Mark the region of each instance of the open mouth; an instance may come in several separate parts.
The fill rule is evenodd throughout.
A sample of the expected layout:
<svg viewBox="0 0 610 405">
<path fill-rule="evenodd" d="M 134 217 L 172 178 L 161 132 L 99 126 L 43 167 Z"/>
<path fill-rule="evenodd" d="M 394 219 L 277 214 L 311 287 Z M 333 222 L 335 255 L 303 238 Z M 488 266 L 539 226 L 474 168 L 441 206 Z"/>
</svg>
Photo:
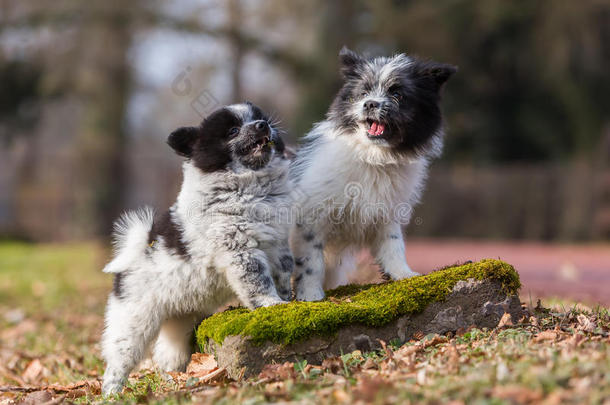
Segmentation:
<svg viewBox="0 0 610 405">
<path fill-rule="evenodd" d="M 256 141 L 252 146 L 253 147 L 252 152 L 255 153 L 260 153 L 269 148 L 273 145 L 273 141 L 272 143 L 270 136 L 265 136 Z"/>
<path fill-rule="evenodd" d="M 367 119 L 366 122 L 367 130 L 367 134 L 368 132 L 369 136 L 376 137 L 383 135 L 385 128 L 385 124 L 381 123 L 381 122 L 370 119 Z"/>
</svg>

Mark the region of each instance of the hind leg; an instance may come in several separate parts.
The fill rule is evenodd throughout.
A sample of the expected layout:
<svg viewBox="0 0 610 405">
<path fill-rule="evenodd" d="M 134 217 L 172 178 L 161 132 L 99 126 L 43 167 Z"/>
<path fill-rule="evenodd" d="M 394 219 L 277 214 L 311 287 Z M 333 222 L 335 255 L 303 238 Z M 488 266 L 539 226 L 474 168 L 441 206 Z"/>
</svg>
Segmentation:
<svg viewBox="0 0 610 405">
<path fill-rule="evenodd" d="M 108 304 L 102 341 L 102 353 L 107 365 L 103 378 L 102 393 L 106 395 L 120 392 L 130 372 L 142 359 L 147 352 L 151 342 L 158 334 L 160 323 L 157 317 L 152 312 L 147 310 L 147 306 L 140 303 L 136 305 L 130 305 L 111 294 Z"/>
<path fill-rule="evenodd" d="M 328 263 L 325 276 L 324 289 L 332 289 L 342 285 L 348 284 L 349 280 L 349 275 L 355 272 L 357 265 L 357 260 L 355 248 L 349 247 L 333 255 L 326 255 Z"/>
<path fill-rule="evenodd" d="M 162 324 L 160 332 L 154 347 L 153 356 L 153 360 L 159 367 L 165 371 L 179 371 L 184 372 L 190 360 L 193 349 L 193 339 L 194 329 L 201 317 L 193 315 L 189 315 L 183 317 L 166 320 Z"/>
</svg>

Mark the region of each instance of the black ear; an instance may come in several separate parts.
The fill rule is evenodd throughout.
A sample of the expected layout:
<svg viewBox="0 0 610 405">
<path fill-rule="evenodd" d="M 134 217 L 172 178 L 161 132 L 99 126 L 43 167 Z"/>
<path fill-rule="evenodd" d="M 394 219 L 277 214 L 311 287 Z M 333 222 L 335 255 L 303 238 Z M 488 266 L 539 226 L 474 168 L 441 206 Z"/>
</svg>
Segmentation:
<svg viewBox="0 0 610 405">
<path fill-rule="evenodd" d="M 344 78 L 346 78 L 354 75 L 357 69 L 365 60 L 362 56 L 352 51 L 345 46 L 343 46 L 339 53 L 340 65 L 340 71 Z"/>
<path fill-rule="evenodd" d="M 437 84 L 441 86 L 454 74 L 458 71 L 458 67 L 453 65 L 441 63 L 433 62 L 429 62 L 424 72 L 425 75 L 433 77 Z"/>
<path fill-rule="evenodd" d="M 174 149 L 177 154 L 186 157 L 191 157 L 194 144 L 200 132 L 200 128 L 194 127 L 181 127 L 172 132 L 169 136 L 167 140 L 168 145 Z"/>
</svg>

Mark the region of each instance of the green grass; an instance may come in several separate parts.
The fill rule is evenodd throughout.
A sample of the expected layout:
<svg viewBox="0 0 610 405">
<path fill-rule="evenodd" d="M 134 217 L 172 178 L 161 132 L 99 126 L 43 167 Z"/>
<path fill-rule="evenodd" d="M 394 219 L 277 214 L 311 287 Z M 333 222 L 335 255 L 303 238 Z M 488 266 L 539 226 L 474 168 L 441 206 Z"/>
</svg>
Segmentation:
<svg viewBox="0 0 610 405">
<path fill-rule="evenodd" d="M 101 271 L 107 252 L 95 243 L 84 243 L 64 245 L 49 244 L 39 245 L 16 242 L 2 242 L 0 246 L 0 304 L 17 306 L 31 313 L 41 309 L 50 310 L 63 306 L 72 306 L 78 303 L 82 305 L 83 294 L 98 293 L 107 288 L 110 279 L 109 275 L 104 275 Z"/>
<path fill-rule="evenodd" d="M 488 259 L 479 262 L 446 268 L 426 275 L 380 285 L 348 286 L 327 292 L 326 300 L 319 302 L 292 302 L 288 304 L 250 310 L 243 308 L 232 309 L 205 319 L 197 330 L 197 341 L 202 348 L 209 338 L 221 344 L 226 336 L 239 335 L 249 336 L 255 344 L 269 341 L 286 344 L 293 343 L 315 335 L 331 335 L 346 325 L 359 324 L 374 327 L 383 326 L 405 314 L 421 312 L 429 303 L 442 301 L 452 290 L 458 281 L 472 279 L 491 279 L 500 281 L 505 292 L 509 294 L 516 294 L 520 286 L 519 276 L 512 266 L 499 260 Z"/>
</svg>

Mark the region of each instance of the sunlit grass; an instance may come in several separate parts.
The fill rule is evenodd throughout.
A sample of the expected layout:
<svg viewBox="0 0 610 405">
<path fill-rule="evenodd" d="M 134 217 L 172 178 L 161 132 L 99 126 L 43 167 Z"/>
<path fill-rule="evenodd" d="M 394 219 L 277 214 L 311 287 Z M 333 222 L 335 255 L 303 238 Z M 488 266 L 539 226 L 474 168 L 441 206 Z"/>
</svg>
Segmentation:
<svg viewBox="0 0 610 405">
<path fill-rule="evenodd" d="M 79 307 L 90 308 L 93 303 L 91 297 L 107 289 L 111 282 L 111 277 L 102 273 L 101 269 L 107 256 L 107 251 L 99 243 L 49 244 L 31 244 L 15 242 L 2 242 L 0 246 L 0 305 L 9 308 L 18 307 L 30 313 L 42 310 L 51 310 L 71 305 L 76 311 Z"/>
</svg>

